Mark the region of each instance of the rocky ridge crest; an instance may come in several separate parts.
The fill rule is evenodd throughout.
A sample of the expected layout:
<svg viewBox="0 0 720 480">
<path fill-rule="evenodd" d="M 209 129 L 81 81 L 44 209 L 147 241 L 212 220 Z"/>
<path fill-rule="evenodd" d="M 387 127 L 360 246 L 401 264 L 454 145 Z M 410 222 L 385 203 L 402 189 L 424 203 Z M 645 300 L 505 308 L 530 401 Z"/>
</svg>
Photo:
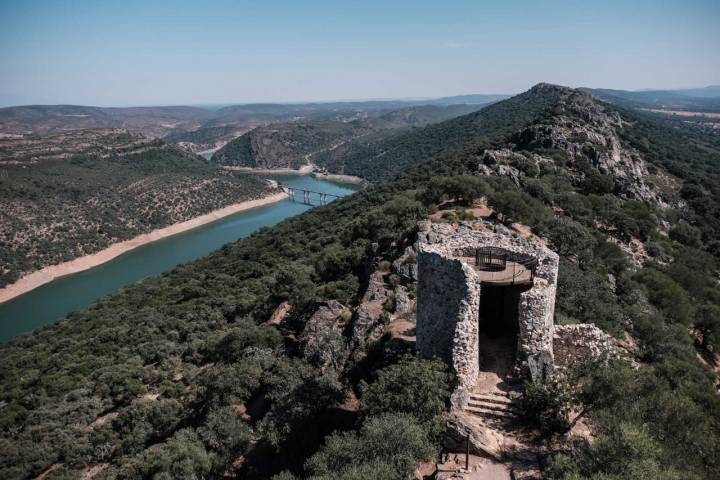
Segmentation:
<svg viewBox="0 0 720 480">
<path fill-rule="evenodd" d="M 648 167 L 640 152 L 624 143 L 621 138 L 622 129 L 628 126 L 618 112 L 598 101 L 585 92 L 548 84 L 540 84 L 532 88 L 528 94 L 546 94 L 552 91 L 559 97 L 549 116 L 515 133 L 510 139 L 512 151 L 526 151 L 543 153 L 548 150 L 557 150 L 564 152 L 571 167 L 576 167 L 583 162 L 587 162 L 602 174 L 612 177 L 617 191 L 621 195 L 663 207 L 667 207 L 667 202 L 652 184 L 647 181 L 650 174 Z"/>
</svg>

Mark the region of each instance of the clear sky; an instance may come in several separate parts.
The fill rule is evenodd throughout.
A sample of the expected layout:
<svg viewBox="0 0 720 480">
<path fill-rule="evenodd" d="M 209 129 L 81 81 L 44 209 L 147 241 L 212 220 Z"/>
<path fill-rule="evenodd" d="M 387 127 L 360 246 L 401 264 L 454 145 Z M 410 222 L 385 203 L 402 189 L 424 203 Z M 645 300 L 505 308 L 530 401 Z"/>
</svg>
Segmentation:
<svg viewBox="0 0 720 480">
<path fill-rule="evenodd" d="M 627 89 L 692 87 L 720 83 L 720 0 L 649 1 L 641 0 L 415 1 L 314 1 L 310 0 L 222 1 L 99 0 L 91 1 L 38 0 L 0 0 L 0 105 L 68 103 L 105 106 L 221 103 L 444 96 L 471 93 L 516 93 L 542 81 L 567 85 Z"/>
</svg>

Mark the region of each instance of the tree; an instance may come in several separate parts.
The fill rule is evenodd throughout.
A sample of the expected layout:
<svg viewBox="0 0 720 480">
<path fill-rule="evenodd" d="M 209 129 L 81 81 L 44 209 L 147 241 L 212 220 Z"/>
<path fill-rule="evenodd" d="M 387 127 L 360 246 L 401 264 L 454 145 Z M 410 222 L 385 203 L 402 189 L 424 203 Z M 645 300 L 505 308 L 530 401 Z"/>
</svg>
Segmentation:
<svg viewBox="0 0 720 480">
<path fill-rule="evenodd" d="M 716 349 L 720 348 L 720 306 L 712 304 L 703 304 L 698 309 L 694 324 L 702 335 L 702 343 L 703 347 Z"/>
<path fill-rule="evenodd" d="M 581 264 L 585 263 L 592 258 L 592 251 L 595 241 L 586 228 L 577 222 L 566 217 L 556 217 L 551 220 L 548 225 L 548 237 L 552 241 L 557 253 L 563 256 L 577 258 Z"/>
<path fill-rule="evenodd" d="M 222 407 L 211 410 L 207 416 L 204 425 L 198 428 L 198 433 L 208 449 L 218 454 L 219 459 L 215 461 L 216 465 L 222 468 L 233 459 L 245 454 L 252 440 L 252 432 L 250 428 L 241 418 L 240 414 L 231 407 Z"/>
<path fill-rule="evenodd" d="M 699 247 L 702 243 L 700 231 L 686 222 L 681 220 L 670 230 L 669 234 L 670 238 L 690 247 Z"/>
</svg>

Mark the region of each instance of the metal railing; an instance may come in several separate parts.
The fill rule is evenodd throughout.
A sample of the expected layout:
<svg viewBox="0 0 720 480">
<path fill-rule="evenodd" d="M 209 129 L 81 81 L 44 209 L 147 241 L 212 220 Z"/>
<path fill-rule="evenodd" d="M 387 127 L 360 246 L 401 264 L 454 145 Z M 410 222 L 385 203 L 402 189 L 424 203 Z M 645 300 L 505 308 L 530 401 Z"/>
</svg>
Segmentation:
<svg viewBox="0 0 720 480">
<path fill-rule="evenodd" d="M 482 247 L 475 250 L 475 265 L 479 270 L 488 271 L 503 271 L 506 267 L 508 254 L 505 250 L 495 247 Z"/>
<path fill-rule="evenodd" d="M 520 265 L 530 272 L 530 281 L 533 281 L 538 264 L 538 260 L 510 252 L 498 247 L 482 247 L 475 250 L 475 265 L 477 269 L 482 271 L 497 272 L 507 270 L 507 263 L 511 261 L 513 269 L 512 276 L 508 279 L 514 283 L 515 278 L 522 273 L 517 271 L 517 266 Z"/>
</svg>

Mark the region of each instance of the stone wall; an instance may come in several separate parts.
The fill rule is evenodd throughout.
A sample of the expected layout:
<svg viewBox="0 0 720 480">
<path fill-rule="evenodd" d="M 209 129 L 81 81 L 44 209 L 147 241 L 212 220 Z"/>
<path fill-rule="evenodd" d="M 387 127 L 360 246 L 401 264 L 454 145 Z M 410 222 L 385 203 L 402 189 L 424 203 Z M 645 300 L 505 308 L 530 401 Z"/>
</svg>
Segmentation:
<svg viewBox="0 0 720 480">
<path fill-rule="evenodd" d="M 562 369 L 584 359 L 594 360 L 620 356 L 611 336 L 607 334 L 593 324 L 575 324 L 573 325 L 555 325 L 553 331 L 553 338 L 554 360 L 555 366 Z"/>
<path fill-rule="evenodd" d="M 418 301 L 416 335 L 416 345 L 419 353 L 425 357 L 437 357 L 446 361 L 452 368 L 461 384 L 473 384 L 477 378 L 478 370 L 478 349 L 477 345 L 480 286 L 472 269 L 459 260 L 449 259 L 435 252 L 421 250 L 418 256 Z"/>
</svg>

